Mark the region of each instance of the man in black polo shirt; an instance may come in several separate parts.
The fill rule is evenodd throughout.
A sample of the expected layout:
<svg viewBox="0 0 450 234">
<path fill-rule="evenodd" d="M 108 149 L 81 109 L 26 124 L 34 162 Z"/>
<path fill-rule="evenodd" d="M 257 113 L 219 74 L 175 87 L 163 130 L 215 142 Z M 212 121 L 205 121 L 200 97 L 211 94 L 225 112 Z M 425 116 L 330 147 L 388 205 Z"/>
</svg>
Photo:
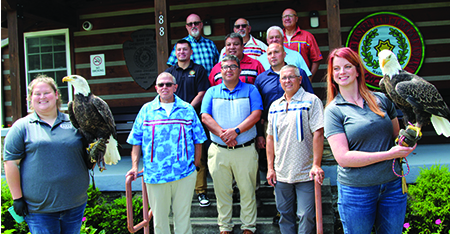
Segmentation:
<svg viewBox="0 0 450 234">
<path fill-rule="evenodd" d="M 208 73 L 204 67 L 191 61 L 192 49 L 190 42 L 183 39 L 176 43 L 175 51 L 177 59 L 177 63 L 165 70 L 175 77 L 178 87 L 175 93 L 178 97 L 192 105 L 199 114 L 200 108 L 203 97 L 206 91 L 210 86 L 208 78 Z M 200 165 L 198 169 L 196 185 L 195 190 L 201 207 L 205 207 L 210 205 L 209 199 L 206 194 L 207 190 L 206 173 L 207 175 L 206 164 L 206 152 L 203 152 Z M 205 142 L 204 146 L 209 148 L 209 144 Z"/>
</svg>

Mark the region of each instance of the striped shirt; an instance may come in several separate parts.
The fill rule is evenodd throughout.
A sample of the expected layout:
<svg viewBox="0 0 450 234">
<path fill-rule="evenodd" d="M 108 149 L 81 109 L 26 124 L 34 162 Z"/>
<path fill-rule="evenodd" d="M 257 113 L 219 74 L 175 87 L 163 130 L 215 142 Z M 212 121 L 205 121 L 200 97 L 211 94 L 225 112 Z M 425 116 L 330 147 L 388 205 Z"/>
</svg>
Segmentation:
<svg viewBox="0 0 450 234">
<path fill-rule="evenodd" d="M 265 71 L 264 68 L 258 60 L 253 59 L 248 56 L 244 54 L 244 58 L 240 61 L 240 65 L 241 71 L 239 79 L 243 82 L 245 83 L 254 84 L 256 77 L 260 74 Z M 211 86 L 214 86 L 222 83 L 221 65 L 221 61 L 219 63 L 215 65 L 211 72 L 209 76 L 209 81 Z"/>
<path fill-rule="evenodd" d="M 161 105 L 159 95 L 154 100 L 144 105 L 139 112 L 134 123 L 126 143 L 133 145 L 141 145 L 143 158 L 144 170 L 144 179 L 145 183 L 154 184 L 165 183 L 175 181 L 184 178 L 194 172 L 196 168 L 194 164 L 195 156 L 195 144 L 202 144 L 207 138 L 201 123 L 193 107 L 175 95 L 175 100 L 174 105 L 169 115 Z"/>
</svg>

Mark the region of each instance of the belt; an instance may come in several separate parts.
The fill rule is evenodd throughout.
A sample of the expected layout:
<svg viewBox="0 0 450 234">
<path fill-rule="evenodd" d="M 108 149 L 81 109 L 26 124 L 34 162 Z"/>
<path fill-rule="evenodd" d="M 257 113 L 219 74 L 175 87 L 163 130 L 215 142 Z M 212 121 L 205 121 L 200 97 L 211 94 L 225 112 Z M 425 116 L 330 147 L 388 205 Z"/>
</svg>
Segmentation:
<svg viewBox="0 0 450 234">
<path fill-rule="evenodd" d="M 222 148 L 233 149 L 245 147 L 249 146 L 256 141 L 253 139 L 243 144 L 239 144 L 233 147 L 232 147 L 221 145 L 215 142 L 211 142 L 218 146 Z"/>
</svg>

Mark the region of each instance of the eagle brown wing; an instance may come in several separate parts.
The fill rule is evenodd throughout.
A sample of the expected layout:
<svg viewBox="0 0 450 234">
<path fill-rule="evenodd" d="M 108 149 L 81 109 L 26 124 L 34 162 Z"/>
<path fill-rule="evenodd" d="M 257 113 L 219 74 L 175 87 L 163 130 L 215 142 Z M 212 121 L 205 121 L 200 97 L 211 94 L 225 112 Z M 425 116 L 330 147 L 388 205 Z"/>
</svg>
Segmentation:
<svg viewBox="0 0 450 234">
<path fill-rule="evenodd" d="M 100 115 L 101 115 L 107 126 L 112 135 L 113 135 L 114 139 L 117 139 L 116 127 L 113 115 L 107 103 L 102 99 L 94 95 L 93 95 L 91 100 L 93 105 L 97 110 Z"/>
</svg>

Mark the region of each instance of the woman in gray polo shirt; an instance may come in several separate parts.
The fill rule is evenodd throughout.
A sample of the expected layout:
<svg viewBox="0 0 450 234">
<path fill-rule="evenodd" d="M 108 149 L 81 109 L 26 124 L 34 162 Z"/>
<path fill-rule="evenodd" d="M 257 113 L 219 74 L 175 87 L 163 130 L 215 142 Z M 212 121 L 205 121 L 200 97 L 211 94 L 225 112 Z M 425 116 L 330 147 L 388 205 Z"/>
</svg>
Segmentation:
<svg viewBox="0 0 450 234">
<path fill-rule="evenodd" d="M 402 190 L 402 180 L 393 173 L 393 159 L 407 157 L 415 148 L 399 146 L 394 146 L 394 140 L 399 132 L 399 125 L 394 104 L 379 92 L 370 92 L 365 83 L 363 66 L 358 54 L 349 48 L 339 48 L 330 53 L 328 61 L 327 88 L 327 104 L 324 114 L 324 131 L 332 150 L 334 156 L 338 164 L 338 208 L 345 233 L 370 234 L 374 225 L 377 233 L 401 233 L 406 210 L 407 196 Z M 401 174 L 401 166 L 396 159 L 394 167 L 397 174 Z"/>
<path fill-rule="evenodd" d="M 72 125 L 68 116 L 60 112 L 61 98 L 55 82 L 52 78 L 41 75 L 36 78 L 28 86 L 28 100 L 34 112 L 16 121 L 7 134 L 4 147 L 5 174 L 14 201 L 13 205 L 16 213 L 24 217 L 32 233 L 79 233 L 87 200 L 87 191 L 89 184 L 88 169 L 84 160 L 86 156 L 83 137 Z"/>
</svg>

